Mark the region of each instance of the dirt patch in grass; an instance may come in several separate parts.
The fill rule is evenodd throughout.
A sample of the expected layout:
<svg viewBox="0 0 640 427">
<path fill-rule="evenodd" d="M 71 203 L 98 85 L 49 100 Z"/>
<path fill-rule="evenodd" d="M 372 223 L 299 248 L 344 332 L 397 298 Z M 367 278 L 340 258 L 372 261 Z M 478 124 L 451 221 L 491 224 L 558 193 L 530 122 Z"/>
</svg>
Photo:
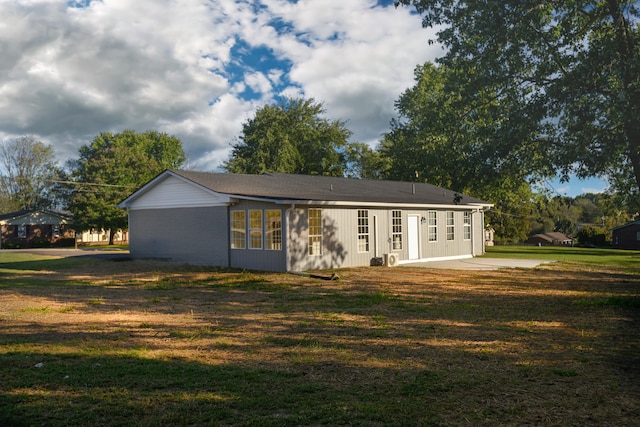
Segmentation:
<svg viewBox="0 0 640 427">
<path fill-rule="evenodd" d="M 285 274 L 233 272 L 138 261 L 123 262 L 91 261 L 68 270 L 34 271 L 0 277 L 6 283 L 0 287 L 0 422 L 30 425 L 108 424 L 320 425 L 634 425 L 640 417 L 640 277 L 599 269 L 584 271 L 557 264 L 532 270 L 454 271 L 413 268 L 368 268 L 339 270 L 340 281 L 327 281 Z"/>
</svg>

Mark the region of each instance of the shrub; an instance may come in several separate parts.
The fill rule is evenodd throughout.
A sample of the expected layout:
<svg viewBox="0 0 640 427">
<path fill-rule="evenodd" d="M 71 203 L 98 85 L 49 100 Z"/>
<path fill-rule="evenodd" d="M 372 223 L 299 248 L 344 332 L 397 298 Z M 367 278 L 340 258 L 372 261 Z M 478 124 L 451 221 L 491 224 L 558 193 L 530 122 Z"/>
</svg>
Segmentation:
<svg viewBox="0 0 640 427">
<path fill-rule="evenodd" d="M 51 242 L 47 239 L 39 238 L 41 239 L 33 239 L 30 246 L 34 248 L 47 248 L 51 247 Z"/>
<path fill-rule="evenodd" d="M 604 229 L 598 227 L 590 226 L 584 226 L 577 234 L 577 238 L 579 243 L 585 245 L 590 245 L 603 246 L 607 244 L 610 239 L 609 233 Z"/>
<path fill-rule="evenodd" d="M 2 245 L 2 249 L 21 249 L 22 246 L 20 242 L 3 242 Z"/>
<path fill-rule="evenodd" d="M 75 245 L 75 238 L 62 238 L 55 242 L 53 246 L 56 247 L 74 247 Z"/>
</svg>

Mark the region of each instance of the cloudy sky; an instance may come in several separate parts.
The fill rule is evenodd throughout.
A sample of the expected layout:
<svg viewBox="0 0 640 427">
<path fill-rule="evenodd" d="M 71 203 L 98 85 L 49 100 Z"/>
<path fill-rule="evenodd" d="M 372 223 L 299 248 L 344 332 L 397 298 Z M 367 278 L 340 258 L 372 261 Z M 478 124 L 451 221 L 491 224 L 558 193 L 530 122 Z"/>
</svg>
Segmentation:
<svg viewBox="0 0 640 427">
<path fill-rule="evenodd" d="M 284 96 L 313 98 L 325 105 L 328 118 L 346 121 L 354 140 L 375 145 L 394 114 L 393 102 L 413 83 L 413 67 L 442 54 L 440 46 L 428 44 L 435 31 L 421 28 L 421 19 L 408 8 L 394 8 L 391 0 L 0 0 L 0 141 L 30 134 L 53 146 L 59 162 L 77 157 L 77 149 L 103 131 L 119 132 L 126 129 L 162 131 L 180 137 L 192 168 L 217 171 L 241 130 L 241 125 L 260 107 Z M 564 192 L 581 192 L 578 186 Z"/>
</svg>

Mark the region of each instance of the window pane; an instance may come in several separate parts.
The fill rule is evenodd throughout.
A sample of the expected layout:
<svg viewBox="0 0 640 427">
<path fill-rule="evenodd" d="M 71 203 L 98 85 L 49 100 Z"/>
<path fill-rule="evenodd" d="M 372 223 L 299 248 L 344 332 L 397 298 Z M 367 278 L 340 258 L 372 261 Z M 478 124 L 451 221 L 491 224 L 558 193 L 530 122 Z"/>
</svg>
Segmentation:
<svg viewBox="0 0 640 427">
<path fill-rule="evenodd" d="M 455 238 L 455 229 L 454 216 L 454 212 L 447 212 L 447 217 L 446 236 L 447 240 L 454 240 Z"/>
<path fill-rule="evenodd" d="M 463 230 L 464 236 L 463 236 L 465 240 L 470 240 L 471 238 L 471 213 L 469 212 L 464 212 Z"/>
<path fill-rule="evenodd" d="M 231 211 L 231 248 L 238 249 L 245 249 L 246 241 L 246 234 L 245 211 Z"/>
<path fill-rule="evenodd" d="M 369 234 L 368 211 L 366 210 L 358 210 L 358 247 L 358 252 L 369 252 Z"/>
<path fill-rule="evenodd" d="M 266 228 L 267 250 L 282 250 L 282 233 L 281 210 L 265 210 L 266 222 Z"/>
<path fill-rule="evenodd" d="M 309 255 L 314 256 L 318 256 L 322 255 L 322 213 L 321 209 L 313 208 L 308 209 L 309 234 L 308 239 Z"/>
<path fill-rule="evenodd" d="M 393 210 L 392 213 L 392 250 L 402 250 L 402 214 L 400 210 Z"/>
<path fill-rule="evenodd" d="M 262 210 L 249 210 L 249 249 L 262 249 Z"/>
<path fill-rule="evenodd" d="M 435 211 L 429 211 L 428 214 L 428 241 L 433 242 L 437 241 L 437 216 Z"/>
</svg>

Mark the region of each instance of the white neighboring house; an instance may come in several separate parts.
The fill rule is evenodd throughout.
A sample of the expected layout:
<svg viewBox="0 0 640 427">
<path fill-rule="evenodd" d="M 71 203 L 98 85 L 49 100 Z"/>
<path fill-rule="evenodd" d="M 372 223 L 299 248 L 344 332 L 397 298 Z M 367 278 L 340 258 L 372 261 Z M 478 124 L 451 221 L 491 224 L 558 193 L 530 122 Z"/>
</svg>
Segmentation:
<svg viewBox="0 0 640 427">
<path fill-rule="evenodd" d="M 294 175 L 274 173 L 252 175 L 166 170 L 117 205 L 129 212 L 130 255 L 135 258 L 159 258 L 187 263 L 253 270 L 276 271 L 299 271 L 384 264 L 391 265 L 423 261 L 467 258 L 484 254 L 485 241 L 484 214 L 492 205 L 484 201 L 425 183 L 365 180 L 318 176 Z"/>
<path fill-rule="evenodd" d="M 109 236 L 110 230 L 93 230 L 89 231 L 84 231 L 76 237 L 78 238 L 78 243 L 85 244 L 108 244 L 109 240 Z M 127 243 L 128 239 L 128 232 L 124 230 L 118 230 L 114 236 L 114 244 L 122 244 Z"/>
</svg>

